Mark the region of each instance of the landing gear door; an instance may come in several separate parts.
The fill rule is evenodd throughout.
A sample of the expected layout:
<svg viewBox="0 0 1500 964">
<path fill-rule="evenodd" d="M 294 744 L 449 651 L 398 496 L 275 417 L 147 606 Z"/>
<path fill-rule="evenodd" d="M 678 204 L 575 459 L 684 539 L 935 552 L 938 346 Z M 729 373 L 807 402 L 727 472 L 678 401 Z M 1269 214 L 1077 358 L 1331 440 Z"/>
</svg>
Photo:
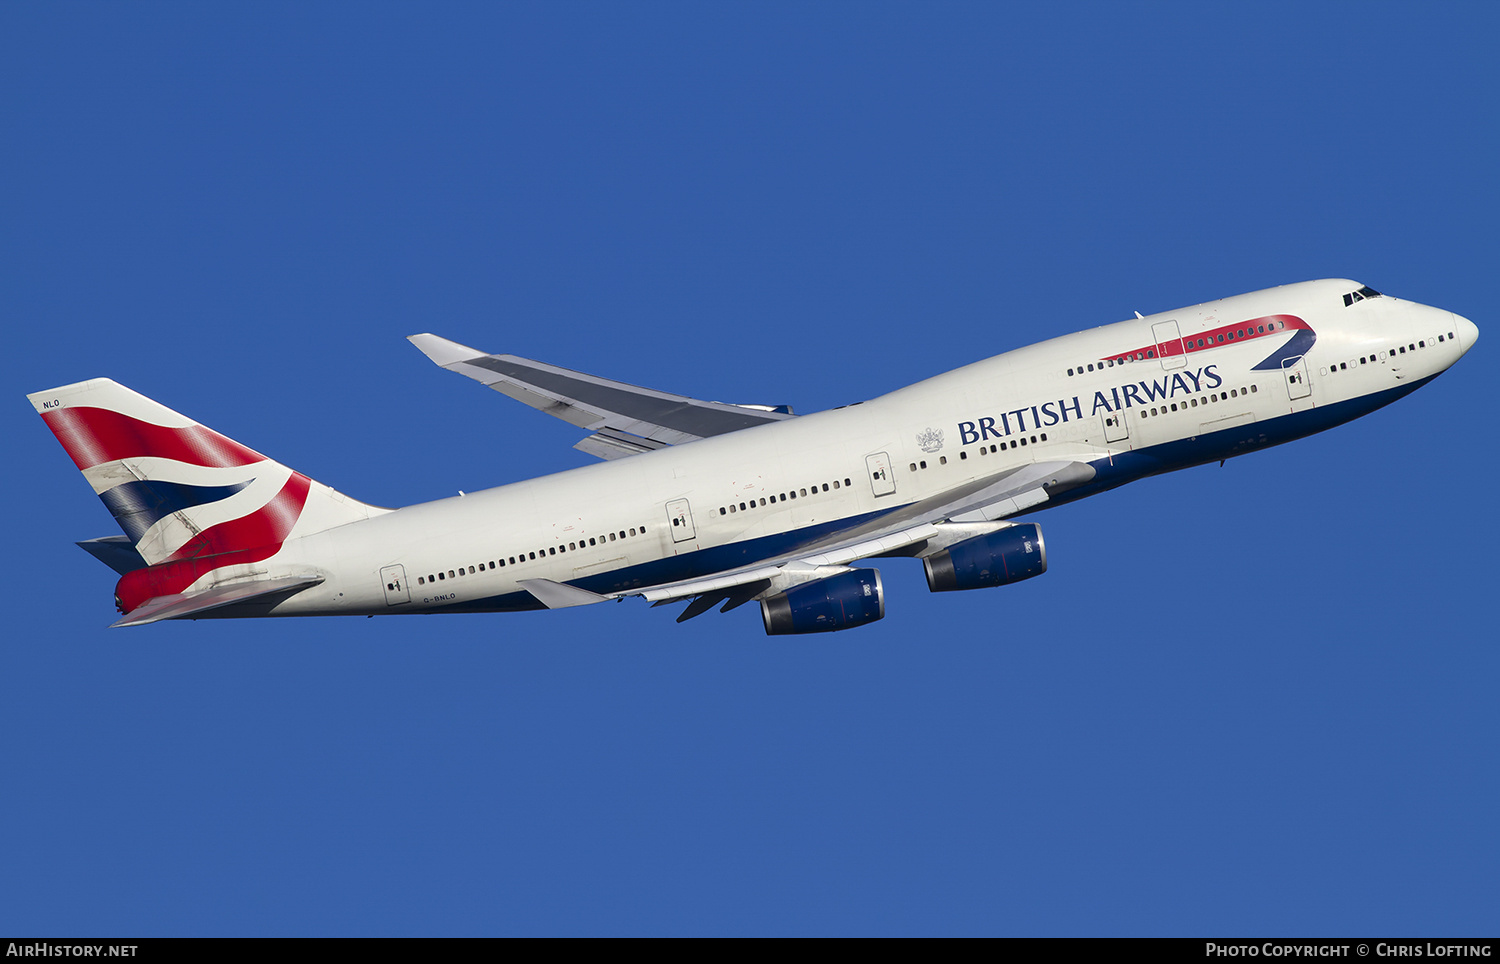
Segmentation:
<svg viewBox="0 0 1500 964">
<path fill-rule="evenodd" d="M 1295 400 L 1309 396 L 1311 392 L 1305 365 L 1305 356 L 1299 356 L 1283 361 L 1283 371 L 1287 389 L 1290 399 Z"/>
<path fill-rule="evenodd" d="M 877 453 L 866 457 L 867 470 L 875 497 L 893 494 L 896 490 L 896 486 L 892 472 L 889 456 L 885 453 Z"/>
<path fill-rule="evenodd" d="M 380 577 L 384 587 L 385 597 L 388 606 L 394 606 L 408 603 L 410 599 L 403 566 L 399 565 L 383 567 L 380 571 Z"/>
<path fill-rule="evenodd" d="M 1152 329 L 1155 342 L 1155 350 L 1163 368 L 1169 370 L 1186 366 L 1186 355 L 1177 322 L 1172 320 L 1153 324 Z"/>
<path fill-rule="evenodd" d="M 688 500 L 683 499 L 671 501 L 665 504 L 674 543 L 678 543 L 692 540 L 696 538 Z"/>
</svg>

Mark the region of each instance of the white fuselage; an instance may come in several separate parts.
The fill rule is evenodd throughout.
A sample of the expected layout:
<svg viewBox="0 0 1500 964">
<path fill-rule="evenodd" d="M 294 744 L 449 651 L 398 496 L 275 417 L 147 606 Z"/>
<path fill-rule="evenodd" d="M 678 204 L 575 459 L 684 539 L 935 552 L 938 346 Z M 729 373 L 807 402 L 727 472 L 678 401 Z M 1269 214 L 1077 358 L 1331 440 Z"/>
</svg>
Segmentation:
<svg viewBox="0 0 1500 964">
<path fill-rule="evenodd" d="M 773 556 L 895 508 L 928 499 L 1024 463 L 1053 459 L 1090 463 L 1096 480 L 1052 502 L 1069 501 L 1145 476 L 1223 458 L 1317 432 L 1387 404 L 1451 366 L 1472 345 L 1477 329 L 1448 311 L 1382 296 L 1343 304 L 1358 282 L 1327 280 L 1269 289 L 1060 337 L 963 367 L 869 401 L 501 487 L 405 508 L 287 542 L 275 564 L 317 568 L 327 581 L 278 605 L 275 615 L 474 611 L 539 608 L 517 580 L 545 577 L 603 593 L 701 575 Z M 1298 318 L 1307 328 L 1255 332 L 1254 319 Z M 1190 349 L 1158 354 L 1169 320 Z M 1296 338 L 1302 361 L 1274 356 Z M 403 591 L 391 593 L 392 572 L 404 575 Z"/>
</svg>

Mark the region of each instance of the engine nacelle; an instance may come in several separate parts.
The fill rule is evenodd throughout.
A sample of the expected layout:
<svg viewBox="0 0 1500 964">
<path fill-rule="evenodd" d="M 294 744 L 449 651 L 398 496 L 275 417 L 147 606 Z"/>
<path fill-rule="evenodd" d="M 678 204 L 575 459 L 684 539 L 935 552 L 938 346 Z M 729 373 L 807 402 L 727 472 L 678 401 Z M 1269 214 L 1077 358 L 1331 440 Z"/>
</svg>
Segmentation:
<svg viewBox="0 0 1500 964">
<path fill-rule="evenodd" d="M 762 601 L 761 606 L 766 633 L 770 635 L 797 634 L 834 631 L 855 627 L 881 619 L 885 615 L 880 572 L 874 569 L 854 569 L 823 579 L 797 585 Z"/>
<path fill-rule="evenodd" d="M 1033 524 L 1009 526 L 996 532 L 966 540 L 923 559 L 929 589 L 934 592 L 965 590 L 998 586 L 1016 582 L 1044 573 L 1047 567 L 1045 546 L 1039 526 Z"/>
</svg>

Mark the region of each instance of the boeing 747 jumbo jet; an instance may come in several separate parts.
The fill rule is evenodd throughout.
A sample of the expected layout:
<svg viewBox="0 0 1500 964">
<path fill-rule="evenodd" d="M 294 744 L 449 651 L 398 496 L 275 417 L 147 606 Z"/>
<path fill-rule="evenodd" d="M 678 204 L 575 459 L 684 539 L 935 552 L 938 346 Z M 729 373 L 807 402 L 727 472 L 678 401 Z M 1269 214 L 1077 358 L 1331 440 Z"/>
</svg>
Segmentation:
<svg viewBox="0 0 1500 964">
<path fill-rule="evenodd" d="M 770 635 L 841 630 L 879 620 L 885 614 L 880 571 L 853 564 L 879 556 L 920 558 L 932 592 L 997 587 L 1042 574 L 1048 565 L 1040 527 L 1013 517 L 1096 494 L 1144 477 L 1240 455 L 1322 431 L 1391 403 L 1436 378 L 1475 344 L 1477 327 L 1454 313 L 1389 297 L 1351 280 L 1322 280 L 1275 288 L 1092 329 L 1012 351 L 860 403 L 797 417 L 789 407 L 724 404 L 646 389 L 510 355 L 489 355 L 428 333 L 409 339 L 435 363 L 588 431 L 576 447 L 605 462 L 533 480 L 394 510 L 358 502 L 108 379 L 92 379 L 28 396 L 125 533 L 79 543 L 122 575 L 114 593 L 122 627 L 180 618 L 490 612 L 572 607 L 632 596 L 658 603 L 689 601 L 679 620 L 757 600 Z"/>
</svg>

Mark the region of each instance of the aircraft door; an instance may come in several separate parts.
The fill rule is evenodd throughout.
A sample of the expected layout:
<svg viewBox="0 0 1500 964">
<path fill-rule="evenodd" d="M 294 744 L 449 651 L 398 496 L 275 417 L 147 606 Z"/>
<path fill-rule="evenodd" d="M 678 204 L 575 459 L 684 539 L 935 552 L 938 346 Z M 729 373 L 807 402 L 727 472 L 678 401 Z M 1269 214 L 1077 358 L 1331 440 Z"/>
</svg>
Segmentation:
<svg viewBox="0 0 1500 964">
<path fill-rule="evenodd" d="M 666 503 L 666 509 L 674 543 L 678 543 L 692 540 L 696 538 L 695 531 L 688 500 L 680 499 Z"/>
<path fill-rule="evenodd" d="M 1163 369 L 1183 368 L 1186 364 L 1186 354 L 1176 320 L 1169 320 L 1153 324 L 1152 329 L 1155 342 L 1156 355 L 1160 359 Z"/>
<path fill-rule="evenodd" d="M 877 453 L 867 457 L 867 470 L 875 497 L 892 494 L 896 491 L 896 487 L 889 457 L 886 453 Z"/>
<path fill-rule="evenodd" d="M 1106 412 L 1101 415 L 1103 423 L 1105 442 L 1115 442 L 1127 440 L 1129 436 L 1128 429 L 1125 419 L 1125 415 L 1123 411 Z"/>
<path fill-rule="evenodd" d="M 1310 396 L 1311 390 L 1305 364 L 1305 356 L 1299 356 L 1283 361 L 1283 371 L 1290 399 L 1294 400 Z"/>
<path fill-rule="evenodd" d="M 380 577 L 384 586 L 385 598 L 388 606 L 394 606 L 408 603 L 410 599 L 403 566 L 399 565 L 383 567 L 380 571 Z"/>
</svg>

